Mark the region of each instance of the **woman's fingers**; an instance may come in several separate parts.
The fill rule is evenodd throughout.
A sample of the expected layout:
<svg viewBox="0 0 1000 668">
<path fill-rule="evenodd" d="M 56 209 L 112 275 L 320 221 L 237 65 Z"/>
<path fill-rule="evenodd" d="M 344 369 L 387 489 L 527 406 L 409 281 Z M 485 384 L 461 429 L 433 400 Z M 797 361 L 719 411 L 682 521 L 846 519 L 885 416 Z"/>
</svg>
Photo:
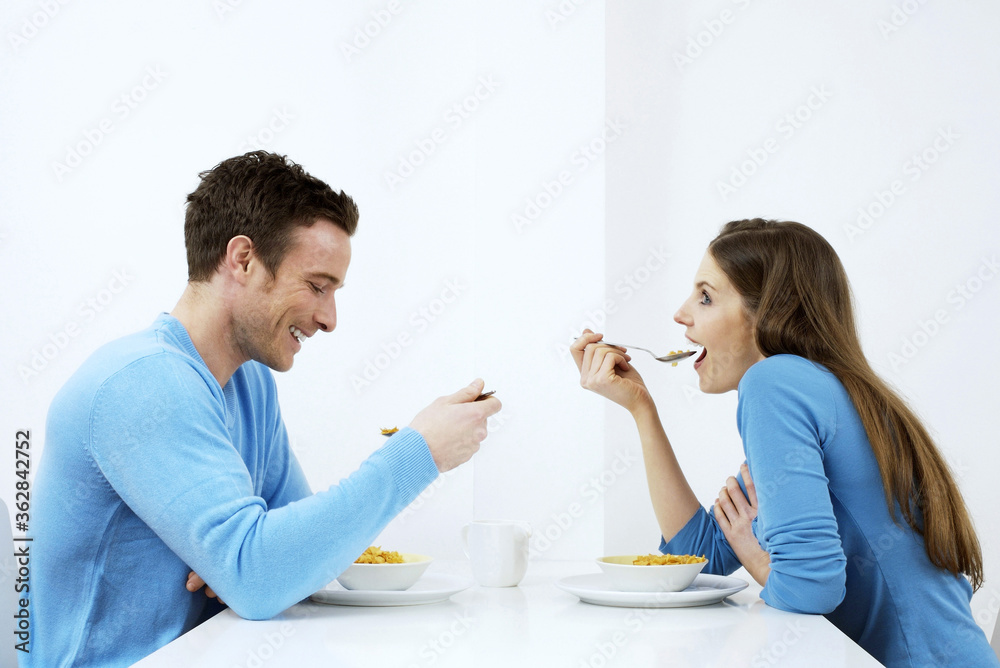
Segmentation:
<svg viewBox="0 0 1000 668">
<path fill-rule="evenodd" d="M 593 389 L 605 384 L 604 382 L 614 376 L 614 369 L 617 364 L 617 358 L 623 354 L 620 350 L 608 346 L 591 344 L 586 347 L 582 364 L 581 384 L 588 389 Z"/>
<path fill-rule="evenodd" d="M 598 372 L 600 377 L 608 379 L 616 376 L 615 369 L 620 367 L 624 371 L 628 371 L 628 365 L 623 353 L 618 349 L 605 346 L 601 360 L 601 365 Z"/>
<path fill-rule="evenodd" d="M 747 498 L 751 507 L 755 509 L 757 508 L 757 497 L 755 487 L 750 475 L 747 463 L 745 461 L 741 467 L 741 471 L 740 475 L 744 482 L 747 492 Z"/>
<path fill-rule="evenodd" d="M 728 497 L 725 493 L 725 488 L 722 489 L 713 507 L 713 513 L 717 522 L 724 533 L 728 533 L 732 524 L 730 514 L 735 512 L 730 503 Z M 727 509 L 727 505 L 730 507 Z"/>
<path fill-rule="evenodd" d="M 578 363 L 581 373 L 581 385 L 586 386 L 586 382 L 591 372 L 594 354 L 596 347 L 588 344 L 582 351 L 582 355 Z"/>
<path fill-rule="evenodd" d="M 586 343 L 580 361 L 580 386 L 604 397 L 631 411 L 637 406 L 637 402 L 648 401 L 650 398 L 640 375 L 629 363 L 631 357 L 620 348 L 599 342 Z"/>
<path fill-rule="evenodd" d="M 727 489 L 728 488 L 724 487 L 720 490 L 716 503 L 716 507 L 720 509 L 730 523 L 736 518 L 738 514 L 737 510 L 733 504 Z"/>
<path fill-rule="evenodd" d="M 747 515 L 751 514 L 751 505 L 747 500 L 742 491 L 735 477 L 730 476 L 726 482 L 726 488 L 733 504 L 740 514 Z"/>
<path fill-rule="evenodd" d="M 585 350 L 589 344 L 599 341 L 603 338 L 603 334 L 595 333 L 586 328 L 581 335 L 571 344 L 570 349 L 572 355 L 579 369 L 582 371 L 584 367 Z"/>
</svg>

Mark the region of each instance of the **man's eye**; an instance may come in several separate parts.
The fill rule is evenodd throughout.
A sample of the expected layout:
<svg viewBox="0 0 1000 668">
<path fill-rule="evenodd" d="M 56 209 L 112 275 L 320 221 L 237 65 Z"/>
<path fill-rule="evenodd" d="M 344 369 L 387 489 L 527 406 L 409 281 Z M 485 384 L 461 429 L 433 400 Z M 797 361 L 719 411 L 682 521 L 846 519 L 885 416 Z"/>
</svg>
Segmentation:
<svg viewBox="0 0 1000 668">
<path fill-rule="evenodd" d="M 319 286 L 313 283 L 309 283 L 313 291 L 318 294 L 325 294 L 324 290 Z"/>
</svg>

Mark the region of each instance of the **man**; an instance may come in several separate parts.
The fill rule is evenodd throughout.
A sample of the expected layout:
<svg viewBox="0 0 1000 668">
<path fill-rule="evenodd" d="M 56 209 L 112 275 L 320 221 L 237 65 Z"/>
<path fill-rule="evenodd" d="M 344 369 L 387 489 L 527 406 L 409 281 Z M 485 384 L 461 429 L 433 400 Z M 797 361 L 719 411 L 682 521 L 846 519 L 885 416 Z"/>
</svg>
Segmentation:
<svg viewBox="0 0 1000 668">
<path fill-rule="evenodd" d="M 428 406 L 340 485 L 312 494 L 290 448 L 269 369 L 286 371 L 303 344 L 317 332 L 331 332 L 336 326 L 335 294 L 345 281 L 358 214 L 353 201 L 279 155 L 255 152 L 224 161 L 201 176 L 201 184 L 188 198 L 185 231 L 190 281 L 172 313 L 160 315 L 150 328 L 104 346 L 82 365 L 52 402 L 36 483 L 32 584 L 33 637 L 27 666 L 129 665 L 192 628 L 204 617 L 211 602 L 198 590 L 203 582 L 242 618 L 268 619 L 332 581 L 438 475 L 470 459 L 486 436 L 486 419 L 501 408 L 495 397 L 475 402 L 483 387 L 481 380 Z"/>
</svg>

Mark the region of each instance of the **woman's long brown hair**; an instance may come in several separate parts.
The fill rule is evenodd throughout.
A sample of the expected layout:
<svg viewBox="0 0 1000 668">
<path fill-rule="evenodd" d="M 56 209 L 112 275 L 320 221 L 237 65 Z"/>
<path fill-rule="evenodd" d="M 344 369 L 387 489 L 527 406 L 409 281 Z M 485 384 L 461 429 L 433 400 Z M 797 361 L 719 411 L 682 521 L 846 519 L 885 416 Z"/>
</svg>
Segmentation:
<svg viewBox="0 0 1000 668">
<path fill-rule="evenodd" d="M 814 230 L 796 222 L 757 219 L 728 222 L 709 246 L 709 252 L 742 297 L 747 314 L 754 325 L 756 342 L 763 355 L 794 354 L 824 365 L 842 382 L 859 414 L 877 461 L 890 514 L 896 520 L 896 502 L 906 523 L 923 537 L 930 562 L 955 574 L 965 573 L 975 590 L 983 584 L 983 568 L 981 548 L 964 501 L 948 467 L 923 424 L 901 398 L 874 372 L 864 355 L 856 329 L 849 283 L 843 267 L 833 247 Z"/>
</svg>

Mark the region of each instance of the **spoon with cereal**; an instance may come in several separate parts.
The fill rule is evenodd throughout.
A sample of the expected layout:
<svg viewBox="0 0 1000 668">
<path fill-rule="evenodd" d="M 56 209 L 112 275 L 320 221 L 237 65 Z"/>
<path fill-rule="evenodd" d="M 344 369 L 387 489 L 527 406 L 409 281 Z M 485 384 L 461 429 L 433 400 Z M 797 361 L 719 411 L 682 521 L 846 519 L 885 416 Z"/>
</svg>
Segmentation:
<svg viewBox="0 0 1000 668">
<path fill-rule="evenodd" d="M 648 353 L 654 357 L 657 361 L 664 362 L 671 362 L 672 366 L 676 366 L 678 361 L 682 360 L 696 354 L 696 351 L 691 350 L 685 351 L 672 351 L 668 354 L 664 355 L 658 355 L 652 351 L 645 348 L 623 344 L 609 342 L 603 340 L 597 343 L 624 349 L 637 349 Z"/>
</svg>

